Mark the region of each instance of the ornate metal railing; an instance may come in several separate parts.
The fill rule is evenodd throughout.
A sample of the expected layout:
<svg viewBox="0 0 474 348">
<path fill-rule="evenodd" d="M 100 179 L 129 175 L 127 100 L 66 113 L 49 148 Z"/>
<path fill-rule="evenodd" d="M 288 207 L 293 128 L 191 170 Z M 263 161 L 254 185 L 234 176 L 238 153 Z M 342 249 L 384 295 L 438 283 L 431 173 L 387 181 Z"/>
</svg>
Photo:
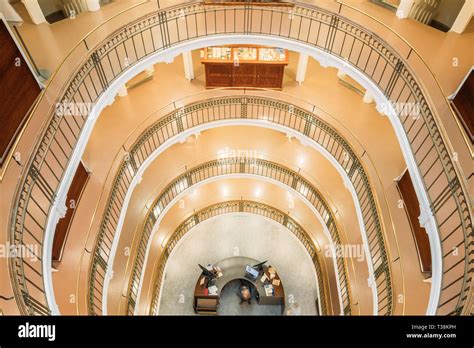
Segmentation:
<svg viewBox="0 0 474 348">
<path fill-rule="evenodd" d="M 322 262 L 318 254 L 316 246 L 308 233 L 302 228 L 300 224 L 287 214 L 275 208 L 263 203 L 245 200 L 220 202 L 204 208 L 193 214 L 180 224 L 171 235 L 162 252 L 158 263 L 154 271 L 154 276 L 150 310 L 149 315 L 158 315 L 158 311 L 162 280 L 163 280 L 165 266 L 171 253 L 180 240 L 185 235 L 194 227 L 210 218 L 226 214 L 237 213 L 248 213 L 263 216 L 271 219 L 279 223 L 285 227 L 297 237 L 301 241 L 312 260 L 316 271 L 319 293 L 319 301 L 322 315 L 327 315 L 329 302 L 328 293 L 328 288 L 323 280 L 323 271 L 321 266 Z"/>
<path fill-rule="evenodd" d="M 64 117 L 63 112 L 68 105 L 95 104 L 108 88 L 123 72 L 144 59 L 181 43 L 218 35 L 257 35 L 282 38 L 301 43 L 340 58 L 360 71 L 380 89 L 391 103 L 410 103 L 420 111 L 416 118 L 403 110 L 399 115 L 431 205 L 431 212 L 435 218 L 442 247 L 443 278 L 438 314 L 459 314 L 471 311 L 464 305 L 471 295 L 473 242 L 472 213 L 465 184 L 446 144 L 445 134 L 438 122 L 439 116 L 434 113 L 447 112 L 429 101 L 430 96 L 411 69 L 416 51 L 409 47 L 407 51 L 393 48 L 377 34 L 355 23 L 341 14 L 346 7 L 340 3 L 331 11 L 310 5 L 296 4 L 289 13 L 286 8 L 242 6 L 212 6 L 196 2 L 177 5 L 166 9 L 147 8 L 148 15 L 144 15 L 134 9 L 115 18 L 107 25 L 117 24 L 117 31 L 105 38 L 98 32 L 94 32 L 77 44 L 55 74 L 32 114 L 32 120 L 48 116 L 37 142 L 24 166 L 18 185 L 11 216 L 9 242 L 18 247 L 33 245 L 39 246 L 41 263 L 19 258 L 9 260 L 12 283 L 21 314 L 49 314 L 51 305 L 46 298 L 44 277 L 42 263 L 49 263 L 43 257 L 44 236 L 53 204 L 61 205 L 63 197 L 56 197 L 72 154 L 88 116 Z M 386 257 L 380 233 L 371 241 L 382 248 L 372 257 L 380 259 L 379 267 Z M 93 264 L 94 272 L 101 272 L 97 265 L 105 266 L 108 262 L 108 254 L 99 254 Z M 388 278 L 382 282 L 389 284 L 389 270 L 377 269 Z M 391 294 L 389 300 L 380 306 L 390 312 Z M 99 236 L 99 243 L 109 243 L 107 235 Z M 375 221 L 367 225 L 379 231 L 380 225 Z M 130 18 L 131 23 L 124 26 L 118 19 Z M 134 170 L 127 168 L 125 175 L 132 176 Z M 363 201 L 374 200 L 370 194 Z M 62 104 L 61 112 L 55 107 Z"/>
<path fill-rule="evenodd" d="M 392 294 L 388 258 L 385 250 L 383 233 L 375 201 L 366 172 L 358 157 L 349 144 L 340 134 L 313 114 L 293 104 L 261 96 L 231 95 L 193 103 L 176 110 L 163 117 L 143 131 L 131 147 L 126 157 L 122 162 L 115 178 L 100 229 L 98 242 L 93 255 L 99 255 L 94 263 L 91 275 L 90 296 L 90 309 L 101 307 L 102 301 L 98 300 L 95 292 L 103 287 L 107 262 L 101 266 L 102 259 L 100 255 L 110 255 L 111 245 L 123 208 L 125 196 L 135 174 L 147 158 L 167 140 L 187 130 L 200 125 L 229 120 L 248 120 L 261 121 L 290 128 L 309 138 L 322 147 L 337 161 L 352 183 L 360 203 L 360 207 L 371 256 L 367 262 L 371 262 L 376 276 L 378 300 L 378 313 L 390 315 L 392 307 Z M 133 313 L 142 269 L 145 261 L 146 250 L 155 218 L 149 216 L 142 233 L 134 262 L 129 292 L 129 313 Z M 336 226 L 327 225 L 336 245 L 340 244 L 339 235 L 330 230 Z M 343 264 L 341 259 L 338 263 L 339 275 L 344 282 Z M 344 309 L 350 305 L 348 295 L 344 295 Z M 169 203 L 171 199 L 168 192 L 163 202 Z M 96 266 L 101 268 L 96 280 Z M 183 179 L 180 188 L 189 183 Z M 162 211 L 164 207 L 160 206 L 158 210 Z"/>
<path fill-rule="evenodd" d="M 310 182 L 297 173 L 276 163 L 260 159 L 241 157 L 234 158 L 223 158 L 207 162 L 197 166 L 180 175 L 165 187 L 150 207 L 144 222 L 133 263 L 132 272 L 127 298 L 128 302 L 127 309 L 127 314 L 134 315 L 139 288 L 147 259 L 147 252 L 155 225 L 169 206 L 181 193 L 202 181 L 224 175 L 239 174 L 246 174 L 265 177 L 279 182 L 298 192 L 309 202 L 319 214 L 330 235 L 335 247 L 339 248 L 341 244 L 340 238 L 334 215 L 323 197 Z M 344 313 L 350 314 L 351 310 L 350 292 L 344 256 L 335 252 L 336 262 L 335 269 L 339 283 L 343 308 Z"/>
</svg>

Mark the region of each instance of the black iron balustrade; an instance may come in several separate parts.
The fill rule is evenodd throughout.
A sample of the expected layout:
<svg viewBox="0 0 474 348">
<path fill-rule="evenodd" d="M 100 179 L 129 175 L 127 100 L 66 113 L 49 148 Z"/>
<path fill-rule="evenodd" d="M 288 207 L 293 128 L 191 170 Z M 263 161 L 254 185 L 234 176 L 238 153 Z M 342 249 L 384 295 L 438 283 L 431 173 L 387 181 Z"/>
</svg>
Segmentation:
<svg viewBox="0 0 474 348">
<path fill-rule="evenodd" d="M 310 5 L 296 3 L 291 9 L 268 6 L 232 6 L 204 5 L 196 1 L 154 11 L 119 29 L 93 48 L 88 37 L 80 42 L 72 53 L 88 52 L 82 59 L 73 54 L 69 56 L 82 62 L 72 75 L 54 74 L 52 91 L 60 95 L 54 102 L 44 97 L 39 103 L 43 106 L 50 102 L 48 117 L 35 147 L 25 166 L 18 184 L 11 217 L 9 242 L 17 246 L 33 244 L 43 248 L 44 234 L 52 205 L 58 200 L 56 196 L 73 151 L 88 116 L 63 117 L 55 109 L 56 104 L 68 105 L 75 103 L 95 104 L 108 88 L 122 73 L 146 58 L 182 43 L 190 42 L 196 39 L 221 35 L 256 35 L 281 38 L 306 45 L 342 59 L 358 70 L 377 85 L 391 103 L 410 103 L 419 109 L 419 118 L 403 112 L 399 115 L 426 191 L 437 226 L 442 247 L 443 273 L 440 297 L 437 314 L 454 314 L 469 313 L 466 303 L 471 296 L 473 243 L 472 213 L 465 184 L 456 167 L 435 114 L 437 110 L 434 104 L 429 102 L 430 92 L 424 88 L 412 70 L 408 61 L 413 49 L 403 56 L 376 34 L 340 14 L 345 6 L 341 3 L 336 13 Z M 33 263 L 18 258 L 9 261 L 13 287 L 21 314 L 47 314 L 50 310 L 45 294 L 44 274 L 41 262 Z M 92 267 L 107 263 L 108 256 L 104 254 Z M 381 252 L 372 256 L 385 258 L 385 248 L 381 246 Z M 133 168 L 127 168 L 125 175 L 133 176 Z M 107 236 L 100 236 L 98 241 L 107 243 Z M 56 84 L 64 78 L 65 82 L 61 88 Z M 383 243 L 377 236 L 374 243 Z M 371 226 L 381 227 L 375 221 Z M 45 112 L 41 107 L 35 112 Z"/>
<path fill-rule="evenodd" d="M 230 174 L 247 174 L 259 176 L 275 180 L 295 190 L 308 200 L 319 214 L 323 220 L 336 249 L 341 246 L 340 237 L 333 213 L 324 199 L 314 186 L 299 174 L 278 164 L 261 159 L 237 157 L 235 158 L 224 158 L 211 161 L 195 167 L 184 173 L 168 184 L 151 206 L 145 219 L 135 254 L 127 297 L 128 302 L 127 313 L 133 316 L 139 295 L 139 285 L 147 258 L 146 254 L 148 246 L 151 241 L 152 232 L 157 221 L 177 196 L 186 190 L 204 180 Z M 351 309 L 350 292 L 344 255 L 336 255 L 336 270 L 341 291 L 342 309 L 345 313 L 350 313 Z M 287 224 L 288 228 L 292 227 Z"/>
<path fill-rule="evenodd" d="M 314 265 L 317 277 L 319 293 L 319 302 L 321 306 L 321 315 L 327 315 L 329 302 L 327 285 L 323 282 L 324 276 L 321 266 L 322 262 L 318 254 L 317 248 L 307 231 L 296 221 L 287 214 L 275 208 L 263 203 L 245 200 L 230 201 L 220 202 L 204 208 L 193 214 L 180 224 L 171 235 L 162 252 L 158 263 L 154 270 L 152 295 L 149 315 L 158 315 L 158 311 L 162 280 L 163 280 L 165 266 L 171 253 L 181 238 L 189 232 L 194 227 L 212 217 L 235 213 L 248 213 L 263 216 L 271 219 L 281 224 L 289 230 L 301 241 L 312 260 Z"/>
</svg>

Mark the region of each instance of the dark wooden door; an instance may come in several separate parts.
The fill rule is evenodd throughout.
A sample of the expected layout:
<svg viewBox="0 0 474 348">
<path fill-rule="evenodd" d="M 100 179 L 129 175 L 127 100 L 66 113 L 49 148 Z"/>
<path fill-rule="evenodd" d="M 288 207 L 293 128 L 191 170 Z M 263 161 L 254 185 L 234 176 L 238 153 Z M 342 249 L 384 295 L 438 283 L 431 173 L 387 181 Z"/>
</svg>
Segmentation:
<svg viewBox="0 0 474 348">
<path fill-rule="evenodd" d="M 41 91 L 41 90 L 33 74 L 30 70 L 26 61 L 23 57 L 7 28 L 5 23 L 0 19 L 0 76 L 1 80 L 0 87 L 0 123 L 2 131 L 2 135 L 0 138 L 0 165 L 2 164 L 14 142 L 16 137 L 27 117 L 29 111 Z"/>
<path fill-rule="evenodd" d="M 470 138 L 472 143 L 474 143 L 474 102 L 473 98 L 474 94 L 474 71 L 472 69 L 463 85 L 460 89 L 455 97 L 452 101 L 457 111 L 457 114 L 461 122 L 464 127 Z"/>
</svg>

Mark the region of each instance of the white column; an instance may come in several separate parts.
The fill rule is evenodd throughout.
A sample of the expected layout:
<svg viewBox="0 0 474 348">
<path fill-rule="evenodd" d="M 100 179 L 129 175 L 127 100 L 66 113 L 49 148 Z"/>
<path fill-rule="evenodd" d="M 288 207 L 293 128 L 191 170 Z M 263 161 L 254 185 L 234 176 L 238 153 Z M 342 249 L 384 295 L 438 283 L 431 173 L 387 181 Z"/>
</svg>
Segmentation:
<svg viewBox="0 0 474 348">
<path fill-rule="evenodd" d="M 126 86 L 124 85 L 122 85 L 118 90 L 118 96 L 123 97 L 127 96 L 128 95 L 128 91 Z"/>
<path fill-rule="evenodd" d="M 299 59 L 297 68 L 296 79 L 296 80 L 300 86 L 303 82 L 304 82 L 307 68 L 308 60 L 309 56 L 305 54 L 301 53 L 300 52 Z"/>
<path fill-rule="evenodd" d="M 148 76 L 152 76 L 153 75 L 155 70 L 153 65 L 150 66 L 145 69 L 145 71 Z"/>
<path fill-rule="evenodd" d="M 22 19 L 8 1 L 0 1 L 0 13 L 3 14 L 4 18 L 8 21 L 15 22 L 19 23 L 24 21 Z"/>
<path fill-rule="evenodd" d="M 22 0 L 22 2 L 30 16 L 30 17 L 34 24 L 40 24 L 46 22 L 46 20 L 43 13 L 41 8 L 39 5 L 38 0 Z"/>
<path fill-rule="evenodd" d="M 190 81 L 194 79 L 195 78 L 194 73 L 193 63 L 192 56 L 192 52 L 190 51 L 185 51 L 187 52 L 183 52 L 183 59 L 185 75 L 186 79 Z"/>
<path fill-rule="evenodd" d="M 374 98 L 372 94 L 367 90 L 366 91 L 364 95 L 363 100 L 366 103 L 372 103 L 374 100 Z"/>
<path fill-rule="evenodd" d="M 343 70 L 339 69 L 338 70 L 337 75 L 339 79 L 343 79 L 346 75 L 346 74 Z"/>
<path fill-rule="evenodd" d="M 401 0 L 396 13 L 397 17 L 401 19 L 408 18 L 410 11 L 415 1 L 416 0 Z"/>
<path fill-rule="evenodd" d="M 460 34 L 462 34 L 466 28 L 474 14 L 474 0 L 466 0 L 462 8 L 450 30 L 451 31 Z"/>
<path fill-rule="evenodd" d="M 88 10 L 93 12 L 94 11 L 98 11 L 100 8 L 100 4 L 99 0 L 86 0 Z"/>
</svg>

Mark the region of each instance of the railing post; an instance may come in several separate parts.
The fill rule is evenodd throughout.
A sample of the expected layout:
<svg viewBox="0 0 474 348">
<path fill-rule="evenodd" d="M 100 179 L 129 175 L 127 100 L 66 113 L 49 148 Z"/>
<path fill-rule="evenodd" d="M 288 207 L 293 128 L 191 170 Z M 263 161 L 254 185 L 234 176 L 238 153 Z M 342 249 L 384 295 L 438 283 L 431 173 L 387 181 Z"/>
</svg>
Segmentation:
<svg viewBox="0 0 474 348">
<path fill-rule="evenodd" d="M 293 189 L 296 189 L 299 178 L 294 175 L 292 175 L 292 179 L 291 186 Z"/>
<path fill-rule="evenodd" d="M 332 50 L 337 32 L 337 28 L 339 23 L 339 17 L 335 15 L 331 15 L 331 21 L 329 27 L 328 33 L 326 39 L 325 46 L 324 48 L 326 52 L 332 52 Z"/>
<path fill-rule="evenodd" d="M 175 117 L 174 116 L 177 126 L 177 130 L 178 128 L 179 133 L 181 133 L 184 131 L 184 127 L 183 123 L 182 118 L 184 115 L 184 110 L 181 109 L 176 112 Z"/>
<path fill-rule="evenodd" d="M 160 31 L 161 37 L 163 44 L 163 49 L 170 47 L 170 38 L 168 24 L 167 18 L 166 11 L 163 11 L 158 13 L 158 20 Z"/>
<path fill-rule="evenodd" d="M 241 100 L 241 118 L 243 119 L 247 119 L 248 115 L 248 101 L 246 97 L 243 97 Z"/>
<path fill-rule="evenodd" d="M 99 79 L 100 82 L 102 86 L 102 90 L 106 90 L 109 86 L 106 75 L 104 70 L 99 56 L 97 52 L 95 50 L 91 55 L 93 63 L 96 69 Z"/>
<path fill-rule="evenodd" d="M 188 172 L 186 175 L 187 186 L 190 187 L 193 185 L 193 182 L 191 174 Z"/>
<path fill-rule="evenodd" d="M 397 62 L 392 73 L 386 88 L 384 95 L 390 100 L 390 96 L 392 92 L 401 73 L 401 71 L 404 65 L 402 61 L 399 59 L 397 59 Z"/>
</svg>

